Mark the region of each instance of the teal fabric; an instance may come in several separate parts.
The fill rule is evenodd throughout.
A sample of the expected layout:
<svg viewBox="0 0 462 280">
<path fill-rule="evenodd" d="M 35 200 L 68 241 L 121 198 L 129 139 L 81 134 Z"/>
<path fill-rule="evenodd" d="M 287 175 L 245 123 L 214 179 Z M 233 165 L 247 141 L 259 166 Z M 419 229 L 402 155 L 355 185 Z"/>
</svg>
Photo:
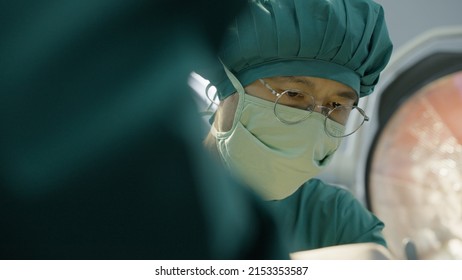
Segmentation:
<svg viewBox="0 0 462 280">
<path fill-rule="evenodd" d="M 240 15 L 229 28 L 219 54 L 220 59 L 237 77 L 245 87 L 259 78 L 278 76 L 310 76 L 331 79 L 350 86 L 362 97 L 371 93 L 379 79 L 379 75 L 388 62 L 392 51 L 392 46 L 384 19 L 384 11 L 380 5 L 370 0 L 257 0 L 248 2 L 247 6 Z M 206 69 L 200 72 L 216 86 L 221 100 L 232 94 L 235 90 L 223 71 L 222 67 L 218 63 L 214 69 Z"/>
<path fill-rule="evenodd" d="M 278 240 L 272 216 L 258 199 L 228 177 L 203 149 L 200 118 L 187 82 L 193 68 L 214 56 L 222 33 L 243 3 L 235 0 L 225 1 L 206 0 L 188 1 L 152 0 L 119 1 L 115 0 L 35 0 L 0 1 L 0 213 L 0 259 L 242 259 L 289 258 Z M 216 11 L 212 16 L 208 9 Z"/>
<path fill-rule="evenodd" d="M 336 245 L 356 243 L 371 242 L 386 246 L 386 242 L 382 234 L 382 230 L 384 225 L 378 218 L 371 213 L 347 190 L 334 186 L 326 184 L 317 179 L 313 179 L 308 182 L 295 193 L 286 199 L 277 201 L 269 201 L 268 203 L 274 210 L 281 228 L 283 228 L 289 248 L 291 252 L 301 251 Z"/>
</svg>

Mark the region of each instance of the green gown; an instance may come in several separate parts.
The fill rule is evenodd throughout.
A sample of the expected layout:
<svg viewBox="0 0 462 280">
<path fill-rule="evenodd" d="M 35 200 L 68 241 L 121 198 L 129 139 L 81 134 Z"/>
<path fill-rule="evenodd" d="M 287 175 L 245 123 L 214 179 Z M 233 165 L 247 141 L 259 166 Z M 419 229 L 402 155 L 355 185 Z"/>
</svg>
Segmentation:
<svg viewBox="0 0 462 280">
<path fill-rule="evenodd" d="M 331 185 L 326 184 L 320 180 L 316 179 L 312 179 L 303 185 L 297 192 L 285 199 L 276 201 L 269 201 L 268 204 L 273 209 L 284 234 L 287 239 L 289 248 L 291 252 L 313 249 L 336 245 L 367 242 L 374 242 L 386 246 L 386 242 L 382 234 L 382 230 L 384 225 L 379 219 L 370 212 L 347 190 Z"/>
</svg>

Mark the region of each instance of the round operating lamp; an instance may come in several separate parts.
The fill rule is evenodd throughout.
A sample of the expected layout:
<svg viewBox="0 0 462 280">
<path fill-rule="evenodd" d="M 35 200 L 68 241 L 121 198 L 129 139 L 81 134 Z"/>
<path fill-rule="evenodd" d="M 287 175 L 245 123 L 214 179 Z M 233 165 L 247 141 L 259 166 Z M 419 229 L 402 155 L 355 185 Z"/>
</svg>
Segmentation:
<svg viewBox="0 0 462 280">
<path fill-rule="evenodd" d="M 419 40 L 401 54 L 401 59 L 394 59 L 393 76 L 380 95 L 377 107 L 378 111 L 378 128 L 369 150 L 366 166 L 366 199 L 368 206 L 386 225 L 384 232 L 390 251 L 398 258 L 407 259 L 462 259 L 462 29 L 458 28 L 449 31 L 439 30 Z"/>
</svg>

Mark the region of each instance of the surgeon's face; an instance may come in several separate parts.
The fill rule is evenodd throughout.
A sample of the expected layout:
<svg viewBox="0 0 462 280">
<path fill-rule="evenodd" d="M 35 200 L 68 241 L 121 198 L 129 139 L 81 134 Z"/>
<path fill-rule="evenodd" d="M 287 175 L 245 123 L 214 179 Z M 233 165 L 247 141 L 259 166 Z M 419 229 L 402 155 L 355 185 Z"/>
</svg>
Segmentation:
<svg viewBox="0 0 462 280">
<path fill-rule="evenodd" d="M 331 80 L 322 78 L 310 77 L 290 76 L 292 77 L 276 77 L 262 79 L 273 89 L 279 93 L 291 89 L 295 90 L 304 94 L 293 93 L 285 95 L 283 99 L 279 100 L 280 103 L 286 105 L 298 108 L 302 108 L 306 102 L 306 96 L 311 95 L 317 105 L 329 107 L 334 107 L 337 105 L 356 105 L 358 101 L 358 96 L 352 88 L 341 83 Z M 218 131 L 227 131 L 231 129 L 238 101 L 238 94 L 234 94 L 229 97 L 220 103 L 215 124 Z M 277 98 L 263 83 L 258 80 L 244 88 L 247 94 L 266 100 L 274 102 Z"/>
</svg>

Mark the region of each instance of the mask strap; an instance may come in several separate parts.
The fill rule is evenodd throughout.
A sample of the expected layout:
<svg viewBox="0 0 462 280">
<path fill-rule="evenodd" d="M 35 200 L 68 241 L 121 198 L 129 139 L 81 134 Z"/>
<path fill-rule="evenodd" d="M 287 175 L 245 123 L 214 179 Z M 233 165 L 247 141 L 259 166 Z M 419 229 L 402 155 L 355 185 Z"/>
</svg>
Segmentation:
<svg viewBox="0 0 462 280">
<path fill-rule="evenodd" d="M 236 90 L 240 95 L 245 94 L 245 92 L 244 88 L 237 78 L 226 66 L 220 59 L 221 64 L 222 64 L 226 74 L 229 79 Z"/>
<path fill-rule="evenodd" d="M 223 67 L 228 78 L 229 79 L 239 95 L 239 98 L 238 103 L 234 117 L 232 128 L 228 131 L 224 132 L 221 132 L 217 131 L 212 122 L 211 133 L 215 138 L 222 137 L 226 137 L 231 133 L 233 132 L 236 127 L 236 126 L 240 119 L 240 116 L 242 112 L 244 104 L 245 94 L 245 90 L 244 88 L 237 78 L 226 66 L 222 61 L 223 60 L 219 59 Z"/>
</svg>

